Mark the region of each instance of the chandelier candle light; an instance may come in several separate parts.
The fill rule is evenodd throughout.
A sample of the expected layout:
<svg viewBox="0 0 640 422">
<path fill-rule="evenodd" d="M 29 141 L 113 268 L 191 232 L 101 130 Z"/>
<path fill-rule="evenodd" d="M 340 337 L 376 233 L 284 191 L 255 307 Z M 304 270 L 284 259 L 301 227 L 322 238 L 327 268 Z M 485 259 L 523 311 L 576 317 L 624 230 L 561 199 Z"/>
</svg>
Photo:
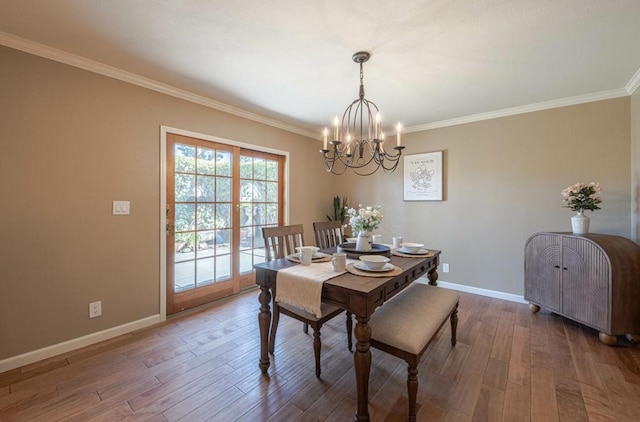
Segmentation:
<svg viewBox="0 0 640 422">
<path fill-rule="evenodd" d="M 396 145 L 392 147 L 395 152 L 389 152 L 389 145 L 385 146 L 385 139 L 382 127 L 382 118 L 376 104 L 365 98 L 363 79 L 363 65 L 370 57 L 369 52 L 357 52 L 352 57 L 353 61 L 360 65 L 360 79 L 359 98 L 355 100 L 346 108 L 341 120 L 336 116 L 333 122 L 333 139 L 328 141 L 329 131 L 326 127 L 323 133 L 323 149 L 319 151 L 322 153 L 326 171 L 336 174 L 341 174 L 350 168 L 357 174 L 364 176 L 373 174 L 380 168 L 387 172 L 393 172 L 397 166 L 404 148 L 401 144 L 401 123 L 396 124 Z"/>
</svg>

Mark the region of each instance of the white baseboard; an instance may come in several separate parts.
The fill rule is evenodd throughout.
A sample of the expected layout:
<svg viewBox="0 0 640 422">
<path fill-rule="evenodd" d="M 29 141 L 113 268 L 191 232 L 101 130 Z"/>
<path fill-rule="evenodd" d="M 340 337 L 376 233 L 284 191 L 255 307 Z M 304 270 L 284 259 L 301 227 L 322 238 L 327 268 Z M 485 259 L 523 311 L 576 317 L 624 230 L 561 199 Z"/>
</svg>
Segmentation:
<svg viewBox="0 0 640 422">
<path fill-rule="evenodd" d="M 94 333 L 36 350 L 2 360 L 0 360 L 0 373 L 4 372 L 71 351 L 125 334 L 154 325 L 155 324 L 161 322 L 161 316 L 158 314 L 135 321 Z"/>
<path fill-rule="evenodd" d="M 0 373 L 23 366 L 83 347 L 116 337 L 130 332 L 148 327 L 162 321 L 161 316 L 158 314 L 122 325 L 50 346 L 23 354 L 5 359 L 0 361 Z M 528 303 L 523 296 L 492 290 L 462 285 L 438 280 L 438 286 L 464 292 L 521 303 Z M 428 283 L 428 279 L 424 278 L 419 278 L 417 282 Z"/>
<path fill-rule="evenodd" d="M 492 290 L 474 287 L 438 280 L 437 282 L 438 286 L 458 291 L 480 295 L 520 303 L 526 304 L 530 302 L 524 300 L 523 296 Z M 418 282 L 428 283 L 429 280 L 425 278 L 418 278 Z"/>
</svg>

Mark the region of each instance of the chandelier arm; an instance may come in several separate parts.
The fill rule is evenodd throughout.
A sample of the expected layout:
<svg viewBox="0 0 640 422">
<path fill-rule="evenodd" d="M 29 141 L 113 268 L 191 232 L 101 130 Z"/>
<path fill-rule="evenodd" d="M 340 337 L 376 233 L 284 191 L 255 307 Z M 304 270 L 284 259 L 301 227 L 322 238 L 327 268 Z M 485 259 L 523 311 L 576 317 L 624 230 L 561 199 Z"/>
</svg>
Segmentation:
<svg viewBox="0 0 640 422">
<path fill-rule="evenodd" d="M 339 175 L 343 174 L 349 167 L 340 157 L 335 155 L 330 158 L 326 153 L 324 157 L 324 162 L 326 171 L 334 174 Z M 342 164 L 342 170 L 337 170 L 335 165 L 337 163 Z"/>
<path fill-rule="evenodd" d="M 381 167 L 386 172 L 392 172 L 396 169 L 399 162 L 399 155 L 395 154 L 397 158 L 393 160 L 387 160 L 388 164 L 394 163 L 393 165 L 387 166 L 384 160 L 380 160 L 380 158 L 372 155 L 365 163 L 355 164 L 352 162 L 345 162 L 342 156 L 325 157 L 325 169 L 329 172 L 338 175 L 345 173 L 348 168 L 352 169 L 357 175 L 366 176 L 373 174 Z M 336 167 L 336 163 L 341 164 L 342 170 L 338 170 Z M 371 170 L 367 172 L 361 171 L 358 170 L 369 168 L 371 168 Z M 370 166 L 373 161 L 376 166 Z"/>
</svg>

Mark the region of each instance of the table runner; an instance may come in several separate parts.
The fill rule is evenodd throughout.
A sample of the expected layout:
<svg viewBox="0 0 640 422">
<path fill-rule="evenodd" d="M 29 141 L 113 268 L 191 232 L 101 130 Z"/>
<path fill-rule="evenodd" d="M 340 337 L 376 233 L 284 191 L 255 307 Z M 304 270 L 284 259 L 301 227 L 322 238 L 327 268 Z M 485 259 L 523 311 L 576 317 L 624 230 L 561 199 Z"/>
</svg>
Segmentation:
<svg viewBox="0 0 640 422">
<path fill-rule="evenodd" d="M 322 286 L 325 281 L 345 273 L 347 271 L 339 272 L 334 271 L 333 266 L 331 262 L 323 262 L 319 263 L 313 263 L 309 266 L 297 265 L 277 271 L 276 290 L 276 301 L 300 308 L 318 317 L 322 317 L 321 304 Z"/>
</svg>

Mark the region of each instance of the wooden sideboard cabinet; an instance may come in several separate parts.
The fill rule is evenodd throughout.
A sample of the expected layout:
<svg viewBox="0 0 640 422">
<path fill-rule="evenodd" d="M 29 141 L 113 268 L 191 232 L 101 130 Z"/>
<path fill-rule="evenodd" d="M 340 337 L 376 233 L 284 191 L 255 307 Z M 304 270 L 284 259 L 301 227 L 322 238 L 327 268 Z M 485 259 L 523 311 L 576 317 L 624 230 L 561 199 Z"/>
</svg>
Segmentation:
<svg viewBox="0 0 640 422">
<path fill-rule="evenodd" d="M 529 238 L 525 246 L 525 299 L 530 302 L 532 311 L 536 312 L 542 307 L 563 316 L 598 330 L 600 340 L 606 344 L 615 344 L 617 335 L 625 334 L 631 342 L 640 341 L 640 246 L 630 240 L 618 236 L 598 234 L 576 235 L 569 233 L 536 233 Z"/>
</svg>

